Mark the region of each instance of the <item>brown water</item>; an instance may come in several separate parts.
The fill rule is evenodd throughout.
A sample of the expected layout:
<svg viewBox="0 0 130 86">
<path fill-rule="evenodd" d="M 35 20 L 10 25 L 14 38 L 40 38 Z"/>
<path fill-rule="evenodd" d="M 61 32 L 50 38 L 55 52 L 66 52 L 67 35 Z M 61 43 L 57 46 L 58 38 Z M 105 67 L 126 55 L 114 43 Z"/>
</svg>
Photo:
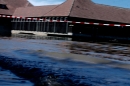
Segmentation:
<svg viewBox="0 0 130 86">
<path fill-rule="evenodd" d="M 121 44 L 117 44 L 105 43 L 93 43 L 83 42 L 77 43 L 79 42 L 75 42 L 73 43 L 69 43 L 71 44 L 67 45 L 67 49 L 68 47 L 71 51 L 70 53 L 78 54 L 87 55 L 93 55 L 93 56 L 111 59 L 122 61 L 130 61 L 130 47 L 127 43 L 127 45 L 123 44 L 125 45 Z"/>
</svg>

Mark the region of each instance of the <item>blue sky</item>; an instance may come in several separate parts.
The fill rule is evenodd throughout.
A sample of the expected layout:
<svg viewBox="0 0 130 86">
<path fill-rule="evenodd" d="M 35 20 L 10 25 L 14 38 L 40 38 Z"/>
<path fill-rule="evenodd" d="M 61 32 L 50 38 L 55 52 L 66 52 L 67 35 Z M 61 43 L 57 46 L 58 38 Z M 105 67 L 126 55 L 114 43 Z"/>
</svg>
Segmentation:
<svg viewBox="0 0 130 86">
<path fill-rule="evenodd" d="M 58 4 L 64 3 L 63 2 L 67 0 L 27 0 L 30 1 L 33 5 L 38 6 L 43 5 L 47 5 Z"/>
<path fill-rule="evenodd" d="M 114 6 L 126 8 L 130 8 L 130 0 L 92 0 L 92 1 L 97 3 L 109 5 Z"/>
<path fill-rule="evenodd" d="M 91 0 L 96 3 L 108 5 L 121 7 L 126 8 L 130 8 L 130 0 Z M 59 4 L 64 2 L 65 1 L 67 0 L 27 0 L 30 1 L 33 5 L 37 6 L 44 5 L 46 5 Z"/>
</svg>

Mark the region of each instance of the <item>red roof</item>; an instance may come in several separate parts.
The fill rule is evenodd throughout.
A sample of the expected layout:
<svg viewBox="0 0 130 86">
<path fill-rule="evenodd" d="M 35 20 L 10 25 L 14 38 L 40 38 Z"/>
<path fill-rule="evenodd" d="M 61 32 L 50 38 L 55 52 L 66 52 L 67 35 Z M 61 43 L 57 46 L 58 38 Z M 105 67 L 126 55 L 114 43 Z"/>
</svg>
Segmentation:
<svg viewBox="0 0 130 86">
<path fill-rule="evenodd" d="M 4 0 L 0 0 L 0 4 L 6 4 Z"/>
<path fill-rule="evenodd" d="M 70 13 L 73 6 L 75 0 L 67 0 L 66 2 L 62 3 L 62 4 L 57 6 L 57 7 L 44 15 L 45 16 L 69 16 Z"/>
<path fill-rule="evenodd" d="M 31 3 L 26 0 L 0 0 L 0 4 L 2 4 L 7 5 L 5 6 L 9 9 L 1 9 L 0 7 L 0 14 L 13 15 L 14 12 L 16 8 L 21 7 L 25 7 L 32 6 L 34 5 L 30 4 Z"/>
<path fill-rule="evenodd" d="M 18 8 L 17 9 L 14 14 L 14 16 L 19 16 L 30 17 L 34 17 L 51 16 L 63 16 L 76 17 L 81 18 L 92 19 L 108 21 L 119 22 L 126 23 L 130 23 L 130 9 L 121 8 L 117 7 L 109 6 L 98 4 L 95 3 L 90 0 L 68 0 L 63 3 L 59 5 L 52 5 L 54 6 L 50 5 L 48 6 L 32 7 Z"/>
<path fill-rule="evenodd" d="M 28 17 L 42 17 L 43 16 L 51 10 L 56 8 L 58 6 L 56 5 L 53 5 L 49 6 L 43 6 L 29 7 L 21 8 L 17 8 L 14 14 L 15 16 Z"/>
<path fill-rule="evenodd" d="M 119 22 L 126 23 L 130 23 L 130 9 L 121 8 L 112 6 L 109 6 L 98 4 L 95 3 L 90 0 L 75 0 L 75 2 L 71 11 L 71 12 L 69 16 L 72 17 L 76 17 L 83 18 L 92 19 L 101 20 L 110 21 Z"/>
<path fill-rule="evenodd" d="M 21 8 L 17 8 L 14 14 L 14 16 L 18 16 L 29 17 L 34 17 L 49 16 L 68 16 L 73 5 L 74 1 L 75 0 L 67 0 L 67 1 L 59 5 L 54 5 L 40 6 L 31 7 Z"/>
</svg>

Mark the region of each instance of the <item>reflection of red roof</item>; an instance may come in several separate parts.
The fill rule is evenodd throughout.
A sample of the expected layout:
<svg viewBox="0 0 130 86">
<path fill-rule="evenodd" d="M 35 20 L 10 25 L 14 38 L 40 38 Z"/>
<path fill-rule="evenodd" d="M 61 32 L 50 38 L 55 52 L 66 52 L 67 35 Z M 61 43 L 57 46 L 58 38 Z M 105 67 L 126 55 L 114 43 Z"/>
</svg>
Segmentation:
<svg viewBox="0 0 130 86">
<path fill-rule="evenodd" d="M 91 19 L 101 20 L 117 22 L 128 23 L 130 23 L 130 9 L 127 9 L 115 7 L 103 5 L 93 3 L 91 0 L 67 0 L 67 1 L 59 5 L 53 6 L 52 5 L 50 6 L 31 7 L 21 8 L 19 8 L 15 11 L 14 16 L 20 16 L 29 17 L 33 17 L 50 16 L 66 16 L 75 17 Z"/>
<path fill-rule="evenodd" d="M 0 14 L 13 15 L 14 12 L 16 8 L 21 7 L 25 7 L 32 6 L 32 4 L 31 4 L 26 0 L 0 0 L 0 4 L 2 4 L 6 5 L 8 9 L 1 9 L 0 7 Z"/>
</svg>

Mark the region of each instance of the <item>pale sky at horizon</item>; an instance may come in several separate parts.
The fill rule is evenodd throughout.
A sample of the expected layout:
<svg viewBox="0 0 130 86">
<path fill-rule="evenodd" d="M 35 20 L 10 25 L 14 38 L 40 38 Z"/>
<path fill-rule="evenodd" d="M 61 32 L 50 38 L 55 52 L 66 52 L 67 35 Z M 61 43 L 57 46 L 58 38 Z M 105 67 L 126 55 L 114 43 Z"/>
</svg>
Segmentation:
<svg viewBox="0 0 130 86">
<path fill-rule="evenodd" d="M 130 8 L 130 0 L 91 0 L 96 3 L 108 5 L 120 7 L 126 8 Z M 64 2 L 65 1 L 67 0 L 27 0 L 30 1 L 33 5 L 37 6 L 46 5 L 51 5 L 60 4 Z"/>
</svg>

